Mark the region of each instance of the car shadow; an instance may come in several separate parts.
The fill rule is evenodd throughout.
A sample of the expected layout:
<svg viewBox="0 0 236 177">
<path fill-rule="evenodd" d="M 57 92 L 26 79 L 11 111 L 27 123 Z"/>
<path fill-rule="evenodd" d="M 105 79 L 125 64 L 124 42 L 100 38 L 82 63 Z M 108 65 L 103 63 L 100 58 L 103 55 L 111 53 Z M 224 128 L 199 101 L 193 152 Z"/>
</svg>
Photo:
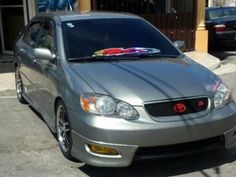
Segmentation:
<svg viewBox="0 0 236 177">
<path fill-rule="evenodd" d="M 230 163 L 236 161 L 236 148 L 229 150 L 220 149 L 208 152 L 201 153 L 193 155 L 181 157 L 162 160 L 153 161 L 145 162 L 139 162 L 135 163 L 129 167 L 123 168 L 108 168 L 94 167 L 87 165 L 80 167 L 79 169 L 89 176 L 94 177 L 124 177 L 144 177 L 142 176 L 151 177 L 156 177 L 182 175 L 188 173 L 198 172 L 203 176 L 208 177 L 211 175 L 204 171 L 206 169 L 212 169 L 214 173 L 214 176 L 221 176 L 222 167 L 221 166 L 227 163 Z"/>
<path fill-rule="evenodd" d="M 232 57 L 235 57 L 236 56 L 236 52 L 235 47 L 236 49 L 236 44 L 234 45 L 230 45 L 220 46 L 216 48 L 209 50 L 209 53 L 214 56 L 218 58 L 222 61 L 226 60 Z"/>
<path fill-rule="evenodd" d="M 57 138 L 57 134 L 52 131 L 48 126 L 43 117 L 37 110 L 32 107 L 33 106 L 28 105 L 28 106 L 32 112 L 34 112 L 40 120 L 44 123 L 45 123 L 45 124 L 53 136 L 53 138 L 54 138 L 56 142 L 58 142 Z M 73 158 L 69 160 L 72 162 L 79 163 L 81 163 L 81 161 L 77 159 Z"/>
</svg>

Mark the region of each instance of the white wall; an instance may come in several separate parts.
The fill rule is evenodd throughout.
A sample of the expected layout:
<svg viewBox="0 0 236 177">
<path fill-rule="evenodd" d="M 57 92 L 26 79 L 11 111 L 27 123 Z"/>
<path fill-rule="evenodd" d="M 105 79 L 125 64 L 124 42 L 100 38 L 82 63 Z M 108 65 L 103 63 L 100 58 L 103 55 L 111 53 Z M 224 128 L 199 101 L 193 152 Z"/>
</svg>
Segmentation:
<svg viewBox="0 0 236 177">
<path fill-rule="evenodd" d="M 208 5 L 209 7 L 216 6 L 236 6 L 236 0 L 209 0 Z"/>
<path fill-rule="evenodd" d="M 36 0 L 27 0 L 28 2 L 28 7 L 29 17 L 30 19 L 36 15 Z"/>
</svg>

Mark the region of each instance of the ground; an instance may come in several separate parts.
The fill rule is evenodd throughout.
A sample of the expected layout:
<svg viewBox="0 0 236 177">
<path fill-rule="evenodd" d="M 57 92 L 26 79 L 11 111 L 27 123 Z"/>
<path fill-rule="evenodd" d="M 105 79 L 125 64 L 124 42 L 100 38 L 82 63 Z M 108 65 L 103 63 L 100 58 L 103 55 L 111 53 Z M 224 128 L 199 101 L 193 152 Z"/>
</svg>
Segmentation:
<svg viewBox="0 0 236 177">
<path fill-rule="evenodd" d="M 156 161 L 135 163 L 131 166 L 126 168 L 102 168 L 92 167 L 79 162 L 72 162 L 65 159 L 61 153 L 55 138 L 40 116 L 32 108 L 27 105 L 19 104 L 14 94 L 14 83 L 12 83 L 9 90 L 0 91 L 0 141 L 0 177 L 72 177 L 77 176 L 82 177 L 86 176 L 97 177 L 158 177 L 162 176 L 205 177 L 230 177 L 236 176 L 236 148 L 228 150 L 218 150 L 182 157 Z M 215 70 L 215 73 L 220 75 L 231 88 L 235 89 L 236 73 L 236 57 L 233 53 L 226 56 L 222 56 L 222 51 L 220 54 L 216 52 L 213 54 L 225 59 L 222 63 L 221 67 Z M 11 83 L 15 75 L 11 72 L 15 69 L 9 64 L 0 64 L 0 73 L 8 73 L 8 78 L 2 85 Z M 233 95 L 236 93 L 234 90 Z M 6 69 L 1 69 L 1 67 Z"/>
<path fill-rule="evenodd" d="M 215 51 L 211 52 L 213 55 L 221 59 L 221 66 L 217 69 L 213 71 L 215 74 L 219 75 L 232 90 L 232 94 L 235 101 L 236 99 L 236 52 L 232 51 L 224 50 L 225 51 L 220 50 L 222 51 Z"/>
</svg>

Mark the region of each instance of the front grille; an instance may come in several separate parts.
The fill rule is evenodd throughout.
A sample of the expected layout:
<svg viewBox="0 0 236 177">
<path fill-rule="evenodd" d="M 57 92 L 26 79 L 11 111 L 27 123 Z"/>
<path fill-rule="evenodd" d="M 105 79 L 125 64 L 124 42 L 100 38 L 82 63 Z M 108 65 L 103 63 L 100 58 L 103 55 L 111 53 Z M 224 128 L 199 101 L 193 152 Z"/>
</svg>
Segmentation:
<svg viewBox="0 0 236 177">
<path fill-rule="evenodd" d="M 145 104 L 144 106 L 146 110 L 151 116 L 156 117 L 171 116 L 187 114 L 200 112 L 206 110 L 208 106 L 208 98 L 204 97 L 205 98 L 188 99 L 175 101 L 161 102 L 157 103 Z M 180 105 L 184 106 L 185 109 L 180 109 L 181 107 L 178 109 L 174 109 L 177 107 L 178 108 L 178 105 Z"/>
<path fill-rule="evenodd" d="M 136 152 L 135 156 L 135 160 L 142 160 L 161 159 L 166 158 L 175 157 L 192 154 L 210 150 L 224 147 L 224 138 L 221 136 L 211 138 L 197 141 L 179 144 L 162 146 L 152 147 L 140 147 Z"/>
</svg>

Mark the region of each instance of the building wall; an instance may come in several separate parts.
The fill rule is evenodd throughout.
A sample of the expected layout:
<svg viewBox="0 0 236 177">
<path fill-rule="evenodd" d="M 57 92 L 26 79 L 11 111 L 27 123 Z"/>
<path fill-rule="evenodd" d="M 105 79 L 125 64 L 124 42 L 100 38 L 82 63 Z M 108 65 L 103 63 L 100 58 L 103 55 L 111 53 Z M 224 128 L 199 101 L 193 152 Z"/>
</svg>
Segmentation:
<svg viewBox="0 0 236 177">
<path fill-rule="evenodd" d="M 208 3 L 209 8 L 210 7 L 217 6 L 236 6 L 236 0 L 209 0 Z"/>
</svg>

